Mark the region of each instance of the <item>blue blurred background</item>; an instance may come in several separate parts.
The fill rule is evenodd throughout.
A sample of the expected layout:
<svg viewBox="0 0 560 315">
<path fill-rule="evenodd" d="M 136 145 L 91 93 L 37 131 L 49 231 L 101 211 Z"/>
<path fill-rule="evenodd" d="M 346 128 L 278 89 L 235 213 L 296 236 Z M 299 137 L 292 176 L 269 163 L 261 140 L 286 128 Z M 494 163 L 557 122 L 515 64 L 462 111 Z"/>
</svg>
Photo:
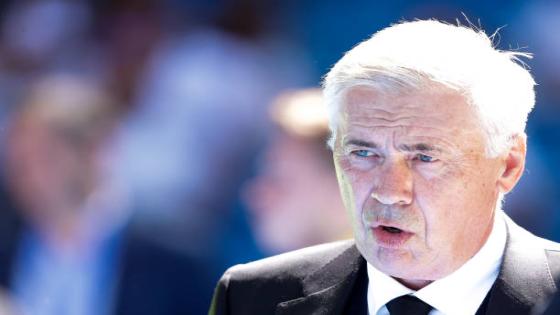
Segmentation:
<svg viewBox="0 0 560 315">
<path fill-rule="evenodd" d="M 540 236 L 560 241 L 559 193 L 560 119 L 560 1 L 436 1 L 190 0 L 74 0 L 20 0 L 0 2 L 0 285 L 0 307 L 25 314 L 85 314 L 108 314 L 157 314 L 149 310 L 167 309 L 167 314 L 203 314 L 207 308 L 215 282 L 228 266 L 330 239 L 318 237 L 302 239 L 283 246 L 266 245 L 256 227 L 255 211 L 266 211 L 267 203 L 280 203 L 283 198 L 253 204 L 249 186 L 271 166 L 267 159 L 279 133 L 268 112 L 280 92 L 318 86 L 322 76 L 345 52 L 376 31 L 400 20 L 431 18 L 466 23 L 465 17 L 489 33 L 501 29 L 495 39 L 498 48 L 534 52 L 534 59 L 526 61 L 537 81 L 537 104 L 528 124 L 529 152 L 525 175 L 515 191 L 507 197 L 505 209 L 516 221 Z M 312 226 L 328 220 L 322 216 L 302 218 L 286 216 L 285 222 L 275 224 L 285 238 L 297 238 L 295 220 L 309 220 Z M 315 191 L 326 189 L 319 179 L 295 196 L 303 201 Z M 111 108 L 98 116 L 83 108 Z M 295 160 L 293 168 L 305 166 L 305 160 Z"/>
</svg>

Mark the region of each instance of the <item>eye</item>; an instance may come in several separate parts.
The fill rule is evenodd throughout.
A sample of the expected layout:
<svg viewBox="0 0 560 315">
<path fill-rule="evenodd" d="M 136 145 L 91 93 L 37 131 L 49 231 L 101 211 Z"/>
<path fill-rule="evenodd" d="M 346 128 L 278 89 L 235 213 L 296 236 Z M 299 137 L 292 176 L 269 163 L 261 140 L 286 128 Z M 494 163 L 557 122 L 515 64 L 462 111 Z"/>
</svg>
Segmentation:
<svg viewBox="0 0 560 315">
<path fill-rule="evenodd" d="M 359 157 L 369 157 L 373 156 L 373 153 L 371 151 L 365 150 L 355 150 L 350 153 Z"/>
<path fill-rule="evenodd" d="M 416 159 L 421 161 L 422 162 L 428 163 L 436 161 L 437 160 L 433 157 L 428 155 L 422 154 L 417 154 L 415 158 Z"/>
</svg>

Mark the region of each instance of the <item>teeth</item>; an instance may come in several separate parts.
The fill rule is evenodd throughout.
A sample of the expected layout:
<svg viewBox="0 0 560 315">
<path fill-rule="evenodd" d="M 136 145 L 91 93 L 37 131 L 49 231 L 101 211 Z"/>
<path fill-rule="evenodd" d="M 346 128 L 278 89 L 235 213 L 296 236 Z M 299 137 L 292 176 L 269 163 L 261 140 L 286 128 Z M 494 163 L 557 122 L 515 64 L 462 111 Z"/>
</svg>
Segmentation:
<svg viewBox="0 0 560 315">
<path fill-rule="evenodd" d="M 399 233 L 403 231 L 397 228 L 393 227 L 384 226 L 383 229 L 388 232 L 393 233 Z"/>
</svg>

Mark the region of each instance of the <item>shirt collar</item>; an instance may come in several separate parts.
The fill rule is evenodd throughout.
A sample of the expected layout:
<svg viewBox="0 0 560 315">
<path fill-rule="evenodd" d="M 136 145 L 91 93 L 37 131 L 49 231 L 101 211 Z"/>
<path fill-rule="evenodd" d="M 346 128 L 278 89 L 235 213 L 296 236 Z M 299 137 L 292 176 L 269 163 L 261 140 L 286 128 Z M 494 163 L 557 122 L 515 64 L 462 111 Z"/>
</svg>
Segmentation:
<svg viewBox="0 0 560 315">
<path fill-rule="evenodd" d="M 414 291 L 404 286 L 391 277 L 381 272 L 368 262 L 367 271 L 369 280 L 367 296 L 369 313 L 375 315 L 384 307 L 387 302 L 402 295 L 411 294 L 429 304 L 443 314 L 475 314 L 497 277 L 505 248 L 507 234 L 504 220 L 502 216 L 502 211 L 497 211 L 492 231 L 483 247 L 470 259 L 458 269 L 446 277 L 435 281 L 418 291 Z"/>
</svg>

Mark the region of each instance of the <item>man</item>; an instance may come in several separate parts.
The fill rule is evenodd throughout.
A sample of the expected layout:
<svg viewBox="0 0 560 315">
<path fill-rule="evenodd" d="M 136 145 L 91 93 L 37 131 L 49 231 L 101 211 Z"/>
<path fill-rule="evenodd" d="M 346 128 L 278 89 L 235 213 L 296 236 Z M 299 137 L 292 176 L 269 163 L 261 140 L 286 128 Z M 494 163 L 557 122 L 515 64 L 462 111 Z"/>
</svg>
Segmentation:
<svg viewBox="0 0 560 315">
<path fill-rule="evenodd" d="M 131 210 L 122 189 L 118 189 L 108 174 L 108 145 L 116 128 L 117 118 L 111 98 L 101 89 L 87 80 L 73 75 L 47 76 L 31 86 L 14 114 L 8 132 L 6 170 L 8 191 L 14 202 L 14 211 L 9 211 L 6 202 L 2 204 L 1 218 L 13 218 L 12 231 L 1 230 L 0 255 L 0 286 L 5 288 L 10 303 L 0 303 L 14 306 L 20 314 L 50 315 L 55 314 L 180 314 L 204 312 L 206 307 L 201 301 L 206 288 L 200 270 L 195 270 L 193 261 L 151 242 L 137 233 L 128 225 Z"/>
<path fill-rule="evenodd" d="M 466 314 L 529 314 L 532 308 L 555 291 L 560 270 L 560 248 L 557 244 L 540 239 L 515 224 L 500 210 L 502 198 L 516 185 L 524 169 L 526 147 L 525 122 L 534 104 L 534 82 L 528 71 L 517 62 L 528 54 L 496 50 L 484 32 L 430 20 L 401 23 L 382 30 L 347 53 L 331 70 L 325 78 L 324 93 L 330 109 L 331 143 L 342 199 L 351 219 L 355 241 L 327 244 L 231 268 L 218 283 L 210 314 Z"/>
<path fill-rule="evenodd" d="M 269 118 L 276 128 L 265 151 L 257 174 L 244 189 L 244 195 L 252 218 L 251 225 L 258 245 L 267 253 L 279 253 L 321 243 L 344 239 L 351 235 L 350 226 L 344 216 L 343 205 L 340 196 L 332 163 L 332 155 L 325 144 L 328 134 L 328 114 L 319 88 L 286 91 L 276 97 L 270 109 Z M 290 226 L 290 233 L 286 233 L 286 226 Z"/>
</svg>

